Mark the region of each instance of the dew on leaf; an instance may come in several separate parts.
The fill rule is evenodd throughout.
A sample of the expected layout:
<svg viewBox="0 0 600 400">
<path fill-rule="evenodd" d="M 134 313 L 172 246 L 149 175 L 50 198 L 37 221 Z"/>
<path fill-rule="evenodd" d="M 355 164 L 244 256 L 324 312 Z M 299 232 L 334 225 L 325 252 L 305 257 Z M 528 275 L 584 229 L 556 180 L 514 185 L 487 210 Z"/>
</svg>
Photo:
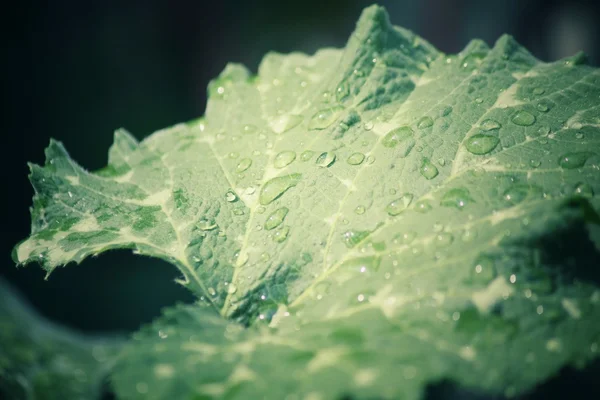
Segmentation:
<svg viewBox="0 0 600 400">
<path fill-rule="evenodd" d="M 301 161 L 305 162 L 310 160 L 314 154 L 314 152 L 310 150 L 305 150 L 305 151 L 301 153 L 300 157 Z"/>
<path fill-rule="evenodd" d="M 312 117 L 308 125 L 308 130 L 321 130 L 325 129 L 334 123 L 338 118 L 340 114 L 344 107 L 339 106 L 335 106 L 329 108 L 323 109 L 316 112 Z"/>
<path fill-rule="evenodd" d="M 472 268 L 470 277 L 472 282 L 476 284 L 480 284 L 484 285 L 489 283 L 495 278 L 497 274 L 494 260 L 489 256 L 483 255 L 478 257 L 474 264 Z"/>
<path fill-rule="evenodd" d="M 284 115 L 278 116 L 269 120 L 269 125 L 274 132 L 278 134 L 284 133 L 299 125 L 303 121 L 303 117 L 299 115 L 291 114 L 287 114 L 289 115 Z"/>
<path fill-rule="evenodd" d="M 450 245 L 454 241 L 454 237 L 451 233 L 447 232 L 442 232 L 438 234 L 437 234 L 435 238 L 435 242 L 436 246 L 441 247 L 446 247 Z"/>
<path fill-rule="evenodd" d="M 230 202 L 234 202 L 238 200 L 238 196 L 232 191 L 230 190 L 226 192 L 226 196 L 225 196 L 227 201 Z"/>
<path fill-rule="evenodd" d="M 515 124 L 521 126 L 530 126 L 534 124 L 536 120 L 535 116 L 527 111 L 521 110 L 516 113 L 512 116 L 511 121 Z"/>
<path fill-rule="evenodd" d="M 582 197 L 588 198 L 592 198 L 594 195 L 594 193 L 592 188 L 589 184 L 581 182 L 576 184 L 574 191 L 575 194 Z"/>
<path fill-rule="evenodd" d="M 532 168 L 537 168 L 541 165 L 541 161 L 540 160 L 530 159 L 529 164 Z"/>
<path fill-rule="evenodd" d="M 240 173 L 246 171 L 252 164 L 252 159 L 248 158 L 244 158 L 242 159 L 241 159 L 236 168 L 236 172 Z"/>
<path fill-rule="evenodd" d="M 480 128 L 485 131 L 487 131 L 496 130 L 501 128 L 501 124 L 499 122 L 492 119 L 486 119 L 481 123 Z"/>
<path fill-rule="evenodd" d="M 290 227 L 286 225 L 284 226 L 274 232 L 273 236 L 273 240 L 278 243 L 281 243 L 285 241 L 288 237 L 290 231 Z"/>
<path fill-rule="evenodd" d="M 481 52 L 474 52 L 469 54 L 463 58 L 460 64 L 461 68 L 467 71 L 472 71 L 476 69 L 483 61 L 487 53 Z"/>
<path fill-rule="evenodd" d="M 316 165 L 320 167 L 326 168 L 332 166 L 336 160 L 336 156 L 335 153 L 331 152 L 324 152 L 319 155 L 315 161 Z"/>
<path fill-rule="evenodd" d="M 287 166 L 292 163 L 295 159 L 296 158 L 296 154 L 295 152 L 290 150 L 285 150 L 287 151 L 282 151 L 277 154 L 274 159 L 273 164 L 275 168 L 281 169 Z"/>
<path fill-rule="evenodd" d="M 215 221 L 211 219 L 200 219 L 198 223 L 198 228 L 202 230 L 203 231 L 210 231 L 216 229 L 218 225 L 217 225 Z"/>
<path fill-rule="evenodd" d="M 451 106 L 445 106 L 440 112 L 440 116 L 444 117 L 449 115 L 453 110 L 453 107 Z"/>
<path fill-rule="evenodd" d="M 418 129 L 424 129 L 432 126 L 433 124 L 433 120 L 432 118 L 428 116 L 424 116 L 418 121 L 417 126 Z"/>
<path fill-rule="evenodd" d="M 261 205 L 268 205 L 276 199 L 283 195 L 286 191 L 295 186 L 300 182 L 302 175 L 298 173 L 295 173 L 274 178 L 265 183 L 261 189 L 259 196 L 259 201 Z"/>
<path fill-rule="evenodd" d="M 413 195 L 409 193 L 406 193 L 400 197 L 392 201 L 385 207 L 385 211 L 391 216 L 395 216 L 398 215 L 407 208 L 411 203 L 413 199 Z"/>
<path fill-rule="evenodd" d="M 439 204 L 445 207 L 453 207 L 461 210 L 470 203 L 475 202 L 472 198 L 468 189 L 464 188 L 454 188 L 447 191 L 443 196 Z"/>
<path fill-rule="evenodd" d="M 267 230 L 271 230 L 279 226 L 283 222 L 289 211 L 289 209 L 285 207 L 281 207 L 276 210 L 268 216 L 263 227 Z"/>
<path fill-rule="evenodd" d="M 421 162 L 420 168 L 419 170 L 422 176 L 429 180 L 430 180 L 436 177 L 439 173 L 439 172 L 436 166 L 427 158 L 423 158 Z"/>
<path fill-rule="evenodd" d="M 374 125 L 375 124 L 371 121 L 366 121 L 363 126 L 366 131 L 369 131 L 373 129 Z"/>
<path fill-rule="evenodd" d="M 382 141 L 382 145 L 388 148 L 392 148 L 396 147 L 399 143 L 406 142 L 412 142 L 413 143 L 410 148 L 406 154 L 407 155 L 410 150 L 414 146 L 413 131 L 410 127 L 406 126 L 402 126 L 404 127 L 397 128 L 390 131 L 385 135 Z"/>
<path fill-rule="evenodd" d="M 346 82 L 344 82 L 337 86 L 337 87 L 335 91 L 336 99 L 339 102 L 343 101 L 346 97 L 348 97 L 350 93 L 349 86 Z"/>
<path fill-rule="evenodd" d="M 229 158 L 234 159 L 238 158 L 240 154 L 237 152 L 231 152 L 228 154 Z"/>
<path fill-rule="evenodd" d="M 475 97 L 475 101 L 478 105 L 479 104 L 483 103 L 483 99 L 481 97 L 477 97 L 476 99 Z"/>
<path fill-rule="evenodd" d="M 227 293 L 229 294 L 233 294 L 237 291 L 237 287 L 233 283 L 229 283 L 231 284 L 227 285 Z"/>
<path fill-rule="evenodd" d="M 361 215 L 365 213 L 366 209 L 363 205 L 358 205 L 354 210 L 355 213 L 359 215 Z"/>
<path fill-rule="evenodd" d="M 414 209 L 415 207 L 415 211 L 422 213 L 426 213 L 428 212 L 433 208 L 430 201 L 428 200 L 422 200 L 415 203 Z"/>
<path fill-rule="evenodd" d="M 561 155 L 558 162 L 561 168 L 566 169 L 573 169 L 583 167 L 588 159 L 594 154 L 590 152 L 571 152 Z"/>
<path fill-rule="evenodd" d="M 347 162 L 348 164 L 353 165 L 359 165 L 364 161 L 365 157 L 364 153 L 356 152 L 354 153 L 348 157 Z"/>
<path fill-rule="evenodd" d="M 545 91 L 545 89 L 538 87 L 537 87 L 533 89 L 532 92 L 535 95 L 540 95 L 544 93 Z"/>
<path fill-rule="evenodd" d="M 478 155 L 484 155 L 489 153 L 496 148 L 500 141 L 496 136 L 487 135 L 481 134 L 477 134 L 468 138 L 465 145 L 466 149 L 473 154 Z"/>
<path fill-rule="evenodd" d="M 503 198 L 507 201 L 512 204 L 516 204 L 521 202 L 527 198 L 530 194 L 535 192 L 536 188 L 530 185 L 524 184 L 514 184 L 505 190 L 503 194 Z"/>
<path fill-rule="evenodd" d="M 344 243 L 348 248 L 352 248 L 369 236 L 370 232 L 368 231 L 358 231 L 350 230 L 342 233 L 342 238 Z"/>
</svg>

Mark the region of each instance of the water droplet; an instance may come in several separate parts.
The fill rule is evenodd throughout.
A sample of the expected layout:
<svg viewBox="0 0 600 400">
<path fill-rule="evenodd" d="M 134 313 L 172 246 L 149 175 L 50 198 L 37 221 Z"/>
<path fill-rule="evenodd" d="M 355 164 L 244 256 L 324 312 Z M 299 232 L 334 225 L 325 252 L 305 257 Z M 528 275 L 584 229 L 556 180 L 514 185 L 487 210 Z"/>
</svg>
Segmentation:
<svg viewBox="0 0 600 400">
<path fill-rule="evenodd" d="M 439 172 L 436 166 L 427 158 L 423 158 L 421 163 L 420 170 L 421 175 L 427 179 L 430 180 L 436 177 L 439 173 Z"/>
<path fill-rule="evenodd" d="M 302 152 L 300 157 L 301 161 L 305 162 L 310 160 L 314 154 L 314 152 L 310 150 L 304 150 L 306 151 Z"/>
<path fill-rule="evenodd" d="M 484 155 L 489 153 L 496 148 L 500 141 L 496 136 L 487 135 L 481 134 L 477 134 L 468 138 L 465 145 L 467 150 L 473 154 L 478 155 Z"/>
<path fill-rule="evenodd" d="M 433 120 L 432 118 L 428 116 L 425 116 L 421 118 L 417 124 L 417 128 L 422 129 L 424 129 L 432 126 L 433 124 Z"/>
<path fill-rule="evenodd" d="M 582 139 L 584 138 L 584 134 L 580 132 L 579 132 L 575 134 L 575 138 L 578 139 Z"/>
<path fill-rule="evenodd" d="M 276 199 L 283 195 L 286 191 L 295 186 L 300 182 L 302 175 L 298 173 L 295 173 L 274 178 L 265 183 L 261 189 L 259 197 L 259 201 L 261 205 L 268 205 Z"/>
<path fill-rule="evenodd" d="M 236 253 L 237 255 L 235 263 L 236 267 L 239 267 L 244 265 L 248 262 L 249 258 L 249 256 L 247 252 L 242 252 L 240 253 Z"/>
<path fill-rule="evenodd" d="M 218 225 L 217 225 L 215 221 L 211 219 L 204 219 L 204 218 L 199 220 L 198 224 L 198 228 L 204 231 L 210 231 L 216 229 Z"/>
<path fill-rule="evenodd" d="M 290 231 L 290 227 L 288 226 L 282 226 L 281 228 L 274 232 L 273 236 L 273 240 L 278 243 L 282 243 L 286 240 L 288 236 Z"/>
<path fill-rule="evenodd" d="M 284 220 L 286 216 L 289 211 L 289 209 L 285 207 L 281 207 L 269 215 L 266 220 L 264 227 L 267 230 L 271 230 L 279 226 Z"/>
<path fill-rule="evenodd" d="M 415 211 L 422 213 L 426 213 L 430 211 L 433 208 L 429 200 L 422 200 L 415 203 L 414 209 L 415 207 Z"/>
<path fill-rule="evenodd" d="M 445 207 L 453 207 L 461 210 L 468 204 L 474 201 L 471 196 L 469 191 L 465 188 L 454 188 L 447 191 L 441 199 L 440 204 Z"/>
<path fill-rule="evenodd" d="M 234 294 L 237 290 L 237 286 L 232 283 L 230 283 L 227 287 L 227 293 L 230 294 Z"/>
<path fill-rule="evenodd" d="M 470 54 L 469 54 L 463 58 L 460 64 L 462 69 L 464 69 L 468 71 L 472 71 L 478 67 L 482 62 L 486 55 L 486 53 L 482 52 L 475 52 Z"/>
<path fill-rule="evenodd" d="M 216 291 L 213 287 L 209 287 L 207 290 L 209 295 L 211 296 L 215 296 L 216 295 Z"/>
<path fill-rule="evenodd" d="M 446 162 L 447 161 L 443 158 L 439 158 L 438 161 L 437 161 L 440 166 L 445 166 Z"/>
<path fill-rule="evenodd" d="M 532 168 L 537 168 L 541 165 L 541 161 L 539 160 L 530 159 L 529 164 Z"/>
<path fill-rule="evenodd" d="M 284 115 L 278 116 L 274 118 L 269 121 L 269 126 L 275 133 L 280 134 L 284 133 L 299 125 L 303 121 L 303 117 L 299 115 L 291 114 L 287 114 L 289 115 Z"/>
<path fill-rule="evenodd" d="M 348 248 L 352 248 L 369 236 L 370 232 L 368 231 L 358 231 L 350 230 L 343 233 L 342 238 L 344 243 Z"/>
<path fill-rule="evenodd" d="M 501 128 L 501 124 L 499 122 L 492 119 L 486 119 L 481 123 L 480 128 L 485 131 L 487 131 L 496 130 Z"/>
<path fill-rule="evenodd" d="M 476 99 L 475 97 L 475 101 L 478 105 L 479 104 L 483 103 L 483 99 L 481 97 L 477 97 Z"/>
<path fill-rule="evenodd" d="M 366 209 L 363 205 L 359 205 L 355 208 L 354 212 L 359 215 L 361 215 L 365 213 Z"/>
<path fill-rule="evenodd" d="M 257 132 L 258 128 L 254 125 L 250 124 L 247 124 L 242 127 L 242 133 L 245 134 L 252 134 Z"/>
<path fill-rule="evenodd" d="M 533 89 L 532 93 L 535 95 L 540 95 L 544 93 L 545 91 L 545 89 L 538 87 L 537 87 Z"/>
<path fill-rule="evenodd" d="M 581 196 L 587 198 L 591 198 L 595 195 L 592 188 L 589 184 L 581 182 L 577 184 L 576 184 L 574 192 L 576 195 Z"/>
<path fill-rule="evenodd" d="M 365 157 L 365 156 L 363 153 L 357 152 L 349 156 L 347 160 L 347 163 L 351 165 L 359 165 L 364 161 Z"/>
<path fill-rule="evenodd" d="M 531 195 L 542 192 L 541 188 L 533 185 L 523 184 L 515 184 L 505 190 L 503 194 L 503 198 L 507 201 L 512 204 L 516 204 L 521 202 L 526 199 Z"/>
<path fill-rule="evenodd" d="M 568 169 L 572 169 L 579 168 L 584 166 L 588 158 L 594 154 L 590 152 L 573 152 L 571 153 L 567 153 L 560 156 L 559 160 L 559 164 L 561 168 Z"/>
<path fill-rule="evenodd" d="M 389 148 L 393 148 L 401 143 L 405 144 L 404 149 L 401 153 L 403 153 L 402 157 L 406 157 L 410 152 L 414 146 L 415 142 L 413 138 L 413 130 L 407 126 L 402 126 L 404 127 L 397 128 L 390 131 L 386 134 L 382 141 L 383 146 Z"/>
<path fill-rule="evenodd" d="M 336 155 L 332 152 L 322 152 L 317 158 L 315 162 L 317 166 L 322 167 L 329 167 L 333 165 L 336 159 Z"/>
<path fill-rule="evenodd" d="M 237 152 L 230 152 L 228 155 L 229 158 L 234 159 L 238 158 L 240 154 Z"/>
<path fill-rule="evenodd" d="M 375 161 L 375 157 L 371 155 L 369 155 L 366 159 L 366 161 L 368 165 L 372 165 Z"/>
<path fill-rule="evenodd" d="M 286 151 L 284 151 L 280 152 L 276 155 L 273 163 L 275 168 L 276 168 L 280 169 L 285 167 L 292 163 L 295 159 L 297 154 L 293 151 L 289 150 Z"/>
<path fill-rule="evenodd" d="M 364 126 L 363 126 L 366 131 L 369 131 L 373 129 L 374 125 L 372 121 L 368 121 L 364 123 Z"/>
<path fill-rule="evenodd" d="M 242 159 L 241 159 L 236 168 L 236 171 L 239 173 L 246 171 L 252 164 L 252 159 L 248 158 L 244 158 Z"/>
<path fill-rule="evenodd" d="M 339 102 L 343 101 L 350 93 L 349 86 L 346 82 L 344 82 L 337 86 L 335 93 L 336 95 L 336 100 Z"/>
<path fill-rule="evenodd" d="M 485 255 L 481 255 L 476 261 L 472 269 L 470 277 L 473 283 L 485 285 L 492 281 L 495 278 L 497 274 L 494 261 L 491 257 Z"/>
<path fill-rule="evenodd" d="M 528 112 L 523 110 L 521 110 L 516 113 L 511 119 L 512 122 L 517 125 L 522 126 L 529 126 L 534 124 L 536 120 L 535 116 Z"/>
<path fill-rule="evenodd" d="M 334 123 L 338 118 L 340 114 L 344 107 L 338 106 L 334 107 L 327 108 L 319 111 L 313 115 L 309 123 L 308 128 L 310 130 L 320 130 L 325 129 Z"/>
<path fill-rule="evenodd" d="M 236 194 L 232 191 L 230 190 L 226 192 L 226 200 L 229 202 L 234 202 L 238 200 L 238 198 Z"/>
<path fill-rule="evenodd" d="M 445 106 L 440 112 L 440 116 L 445 117 L 443 116 L 447 116 L 453 111 L 453 107 L 451 106 Z"/>
<path fill-rule="evenodd" d="M 437 234 L 435 239 L 435 245 L 438 247 L 446 247 L 450 245 L 454 240 L 454 236 L 450 233 L 446 232 L 442 232 L 438 234 Z"/>
<path fill-rule="evenodd" d="M 396 199 L 392 201 L 386 206 L 385 211 L 391 216 L 395 216 L 399 214 L 407 208 L 411 203 L 413 199 L 413 195 L 410 193 L 404 193 L 401 197 Z"/>
</svg>

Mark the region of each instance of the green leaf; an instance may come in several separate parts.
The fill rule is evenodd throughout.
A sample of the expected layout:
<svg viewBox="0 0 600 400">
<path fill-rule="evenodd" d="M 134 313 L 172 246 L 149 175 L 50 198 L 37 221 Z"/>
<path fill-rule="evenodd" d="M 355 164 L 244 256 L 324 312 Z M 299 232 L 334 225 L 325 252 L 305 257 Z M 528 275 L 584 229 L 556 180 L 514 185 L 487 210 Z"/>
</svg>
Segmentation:
<svg viewBox="0 0 600 400">
<path fill-rule="evenodd" d="M 391 25 L 382 7 L 366 8 L 344 50 L 324 49 L 313 55 L 268 53 L 255 76 L 239 65 L 229 65 L 210 85 L 206 117 L 158 132 L 139 143 L 124 131 L 117 131 L 106 169 L 90 174 L 73 162 L 60 143 L 50 143 L 45 167 L 32 166 L 31 180 L 35 189 L 32 236 L 14 250 L 18 263 L 40 261 L 46 270 L 113 248 L 133 248 L 137 253 L 168 259 L 184 273 L 181 282 L 197 294 L 203 304 L 174 309 L 137 336 L 113 375 L 118 393 L 127 398 L 268 398 L 331 399 L 349 395 L 359 398 L 419 398 L 427 384 L 447 378 L 474 390 L 511 395 L 523 393 L 567 365 L 582 366 L 597 353 L 600 330 L 599 252 L 600 70 L 582 64 L 583 56 L 543 64 L 507 35 L 490 48 L 476 39 L 457 55 L 446 56 L 412 33 Z"/>
<path fill-rule="evenodd" d="M 100 398 L 102 381 L 115 361 L 117 352 L 121 347 L 120 339 L 102 339 L 85 337 L 55 325 L 43 319 L 27 306 L 20 298 L 4 281 L 0 279 L 0 393 L 4 398 L 37 400 L 44 399 L 89 399 Z"/>
</svg>

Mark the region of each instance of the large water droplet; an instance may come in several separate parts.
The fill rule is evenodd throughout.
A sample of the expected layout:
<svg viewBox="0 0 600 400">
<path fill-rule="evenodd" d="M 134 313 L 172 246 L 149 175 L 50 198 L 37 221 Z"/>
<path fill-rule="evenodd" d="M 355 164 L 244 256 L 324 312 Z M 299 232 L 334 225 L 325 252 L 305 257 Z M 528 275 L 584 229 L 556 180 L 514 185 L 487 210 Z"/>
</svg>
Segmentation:
<svg viewBox="0 0 600 400">
<path fill-rule="evenodd" d="M 389 148 L 393 148 L 402 143 L 400 154 L 401 157 L 406 157 L 410 152 L 414 146 L 415 142 L 413 138 L 413 131 L 409 126 L 405 126 L 392 130 L 386 134 L 382 141 L 383 146 Z"/>
<path fill-rule="evenodd" d="M 489 135 L 477 134 L 468 138 L 465 145 L 466 149 L 470 152 L 477 155 L 482 155 L 490 153 L 499 143 L 500 141 L 497 137 Z"/>
<path fill-rule="evenodd" d="M 311 119 L 308 126 L 309 130 L 320 130 L 325 129 L 335 122 L 338 118 L 340 114 L 344 107 L 339 106 L 335 106 L 329 108 L 323 109 L 314 114 Z"/>
<path fill-rule="evenodd" d="M 248 158 L 244 158 L 242 159 L 241 159 L 236 168 L 236 171 L 239 173 L 246 171 L 252 164 L 252 159 Z"/>
<path fill-rule="evenodd" d="M 433 121 L 431 117 L 427 116 L 424 116 L 419 120 L 417 124 L 417 128 L 422 129 L 424 129 L 432 126 L 433 125 Z"/>
<path fill-rule="evenodd" d="M 310 160 L 314 154 L 314 152 L 310 150 L 304 150 L 306 151 L 302 152 L 300 157 L 301 161 L 305 162 Z"/>
<path fill-rule="evenodd" d="M 269 215 L 266 220 L 264 227 L 267 230 L 271 230 L 279 226 L 284 220 L 286 216 L 289 211 L 289 209 L 285 207 L 281 207 Z"/>
<path fill-rule="evenodd" d="M 269 125 L 274 132 L 280 134 L 288 131 L 300 124 L 303 120 L 303 117 L 299 115 L 290 114 L 288 115 L 282 115 L 274 118 L 269 121 Z"/>
<path fill-rule="evenodd" d="M 521 202 L 527 198 L 530 194 L 540 190 L 531 185 L 523 184 L 515 184 L 505 190 L 503 194 L 503 198 L 507 201 L 512 204 L 516 204 Z"/>
<path fill-rule="evenodd" d="M 589 158 L 594 154 L 590 152 L 572 152 L 570 153 L 566 153 L 560 156 L 559 160 L 559 164 L 561 168 L 568 169 L 572 169 L 579 168 L 584 166 L 588 158 Z"/>
<path fill-rule="evenodd" d="M 238 200 L 238 198 L 236 194 L 232 191 L 230 190 L 226 192 L 226 200 L 229 202 L 234 202 Z"/>
<path fill-rule="evenodd" d="M 274 232 L 273 236 L 273 240 L 278 243 L 282 243 L 283 242 L 288 238 L 290 230 L 290 226 L 282 226 L 281 228 Z"/>
<path fill-rule="evenodd" d="M 292 163 L 295 159 L 297 154 L 293 151 L 289 150 L 285 151 L 282 151 L 276 155 L 273 163 L 275 168 L 281 169 Z"/>
<path fill-rule="evenodd" d="M 295 186 L 300 182 L 302 175 L 298 173 L 295 173 L 274 178 L 265 183 L 262 188 L 259 196 L 259 200 L 260 204 L 264 205 L 268 205 L 276 199 L 283 195 L 286 191 Z"/>
<path fill-rule="evenodd" d="M 441 199 L 440 204 L 445 207 L 453 207 L 461 210 L 468 204 L 474 201 L 471 196 L 469 191 L 465 188 L 454 188 L 447 191 Z"/>
<path fill-rule="evenodd" d="M 492 119 L 487 119 L 482 122 L 480 126 L 482 130 L 487 131 L 496 130 L 501 128 L 501 124 L 499 122 Z"/>
<path fill-rule="evenodd" d="M 423 158 L 421 163 L 420 170 L 421 175 L 427 179 L 430 180 L 436 177 L 439 173 L 439 172 L 436 166 L 427 158 Z"/>
<path fill-rule="evenodd" d="M 516 113 L 511 119 L 512 122 L 517 125 L 522 126 L 529 126 L 534 124 L 536 120 L 535 116 L 528 112 L 523 110 L 521 110 Z"/>
<path fill-rule="evenodd" d="M 348 248 L 352 248 L 356 246 L 356 245 L 364 240 L 370 233 L 369 231 L 357 231 L 351 230 L 343 233 L 342 238 L 344 243 Z"/>
<path fill-rule="evenodd" d="M 349 156 L 347 160 L 347 163 L 351 165 L 359 165 L 364 161 L 365 157 L 365 156 L 363 153 L 357 152 Z"/>
<path fill-rule="evenodd" d="M 592 188 L 589 184 L 581 182 L 577 184 L 576 184 L 574 192 L 576 195 L 587 198 L 591 198 L 595 195 Z"/>
<path fill-rule="evenodd" d="M 401 197 L 396 199 L 392 201 L 386 206 L 385 211 L 391 216 L 395 216 L 399 214 L 407 208 L 411 203 L 413 199 L 413 195 L 410 193 L 404 193 Z"/>
<path fill-rule="evenodd" d="M 216 229 L 218 225 L 216 223 L 213 219 L 206 219 L 202 218 L 198 223 L 198 228 L 204 231 L 210 231 Z"/>
<path fill-rule="evenodd" d="M 355 208 L 354 212 L 359 215 L 360 215 L 364 214 L 366 210 L 365 206 L 361 205 L 359 205 Z"/>
<path fill-rule="evenodd" d="M 332 152 L 324 152 L 319 155 L 315 161 L 316 165 L 320 167 L 329 167 L 333 165 L 336 159 L 336 155 Z"/>
</svg>

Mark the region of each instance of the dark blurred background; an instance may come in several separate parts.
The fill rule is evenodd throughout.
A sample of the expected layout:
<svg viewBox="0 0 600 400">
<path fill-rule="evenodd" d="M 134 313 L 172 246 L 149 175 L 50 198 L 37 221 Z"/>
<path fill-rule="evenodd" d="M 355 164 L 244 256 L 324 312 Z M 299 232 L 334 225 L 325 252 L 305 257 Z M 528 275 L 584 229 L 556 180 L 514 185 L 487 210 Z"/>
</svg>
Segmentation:
<svg viewBox="0 0 600 400">
<path fill-rule="evenodd" d="M 16 285 L 41 313 L 56 321 L 86 332 L 131 331 L 158 315 L 161 307 L 193 299 L 186 291 L 172 282 L 178 274 L 174 268 L 160 261 L 134 256 L 129 252 L 114 252 L 57 271 L 45 282 L 42 270 L 34 265 L 16 270 L 10 256 L 12 246 L 29 234 L 29 213 L 32 191 L 27 180 L 27 160 L 43 164 L 43 151 L 51 136 L 63 142 L 75 160 L 91 170 L 104 166 L 115 127 L 125 127 L 140 139 L 158 129 L 202 115 L 205 107 L 207 82 L 220 72 L 228 61 L 241 62 L 255 72 L 262 56 L 269 50 L 284 52 L 298 50 L 311 53 L 323 46 L 343 47 L 362 9 L 372 1 L 324 0 L 283 1 L 277 0 L 190 2 L 171 0 L 108 0 L 100 2 L 62 1 L 25 1 L 4 10 L 6 44 L 2 64 L 5 87 L 1 166 L 2 182 L 0 274 Z M 535 0 L 485 1 L 477 0 L 407 0 L 379 2 L 387 7 L 392 23 L 412 29 L 444 52 L 457 52 L 472 38 L 479 37 L 491 44 L 503 33 L 509 33 L 541 59 L 549 61 L 584 50 L 594 65 L 600 64 L 600 2 L 565 0 L 545 1 Z"/>
</svg>

